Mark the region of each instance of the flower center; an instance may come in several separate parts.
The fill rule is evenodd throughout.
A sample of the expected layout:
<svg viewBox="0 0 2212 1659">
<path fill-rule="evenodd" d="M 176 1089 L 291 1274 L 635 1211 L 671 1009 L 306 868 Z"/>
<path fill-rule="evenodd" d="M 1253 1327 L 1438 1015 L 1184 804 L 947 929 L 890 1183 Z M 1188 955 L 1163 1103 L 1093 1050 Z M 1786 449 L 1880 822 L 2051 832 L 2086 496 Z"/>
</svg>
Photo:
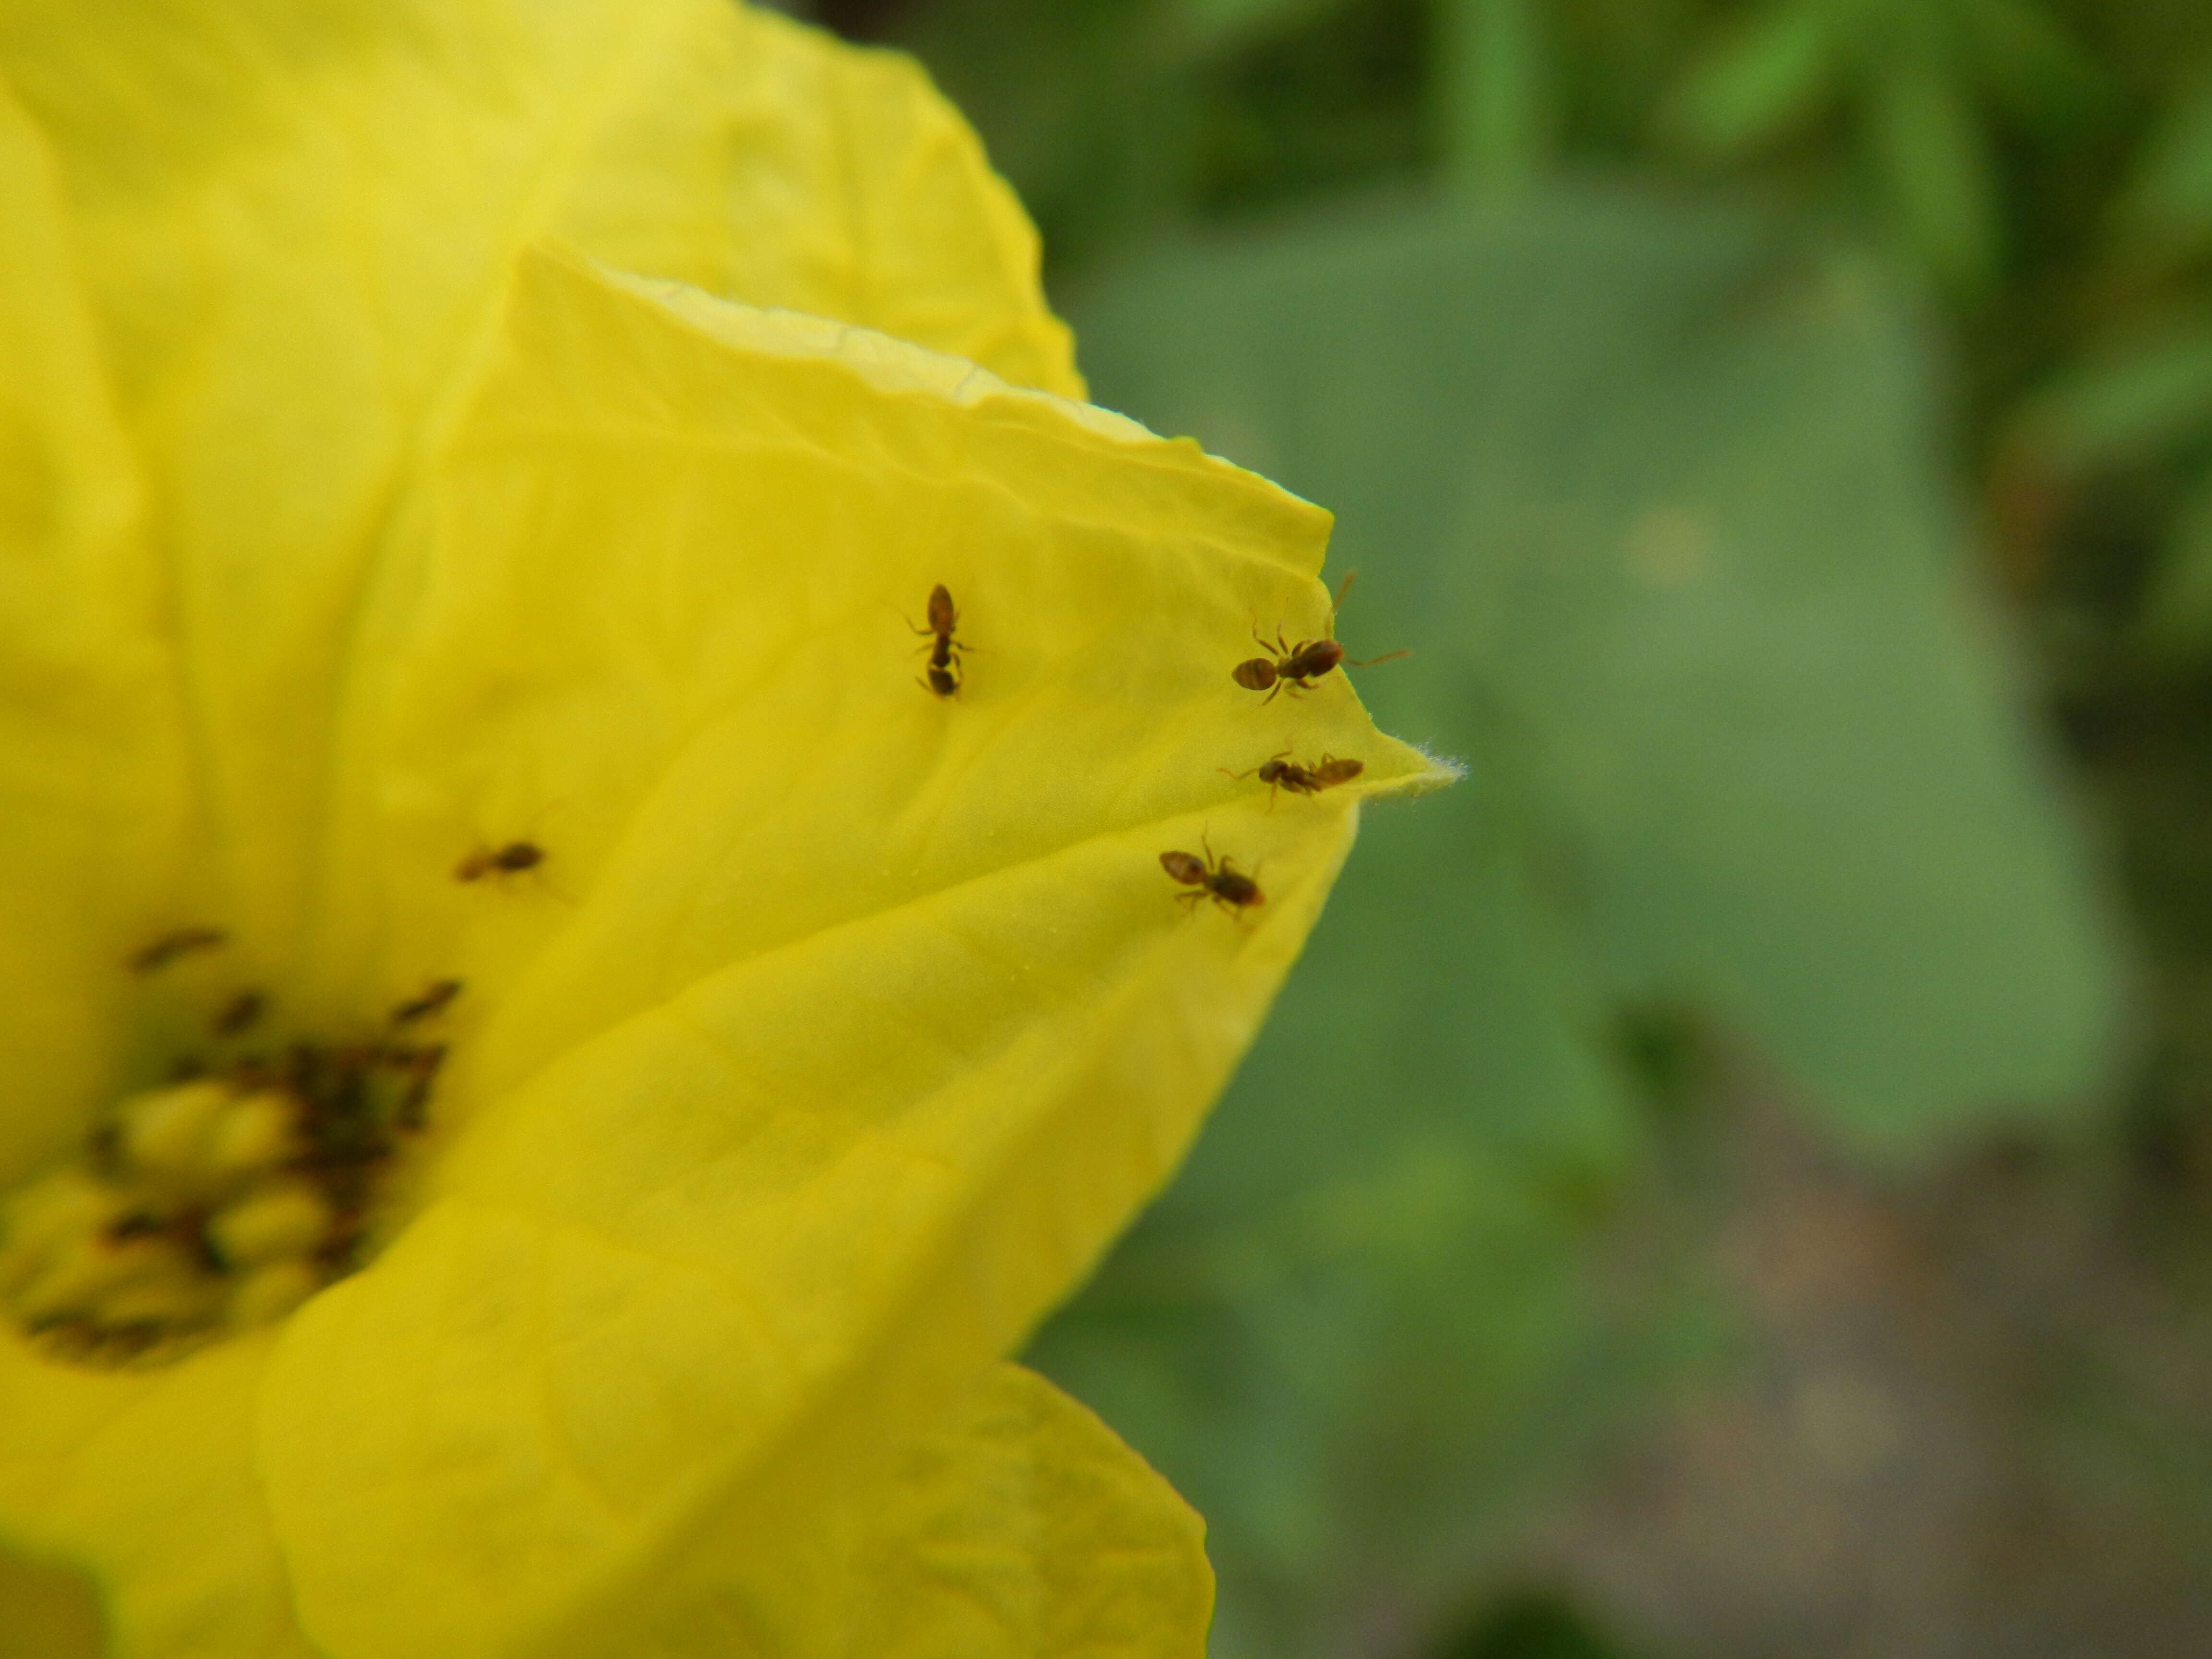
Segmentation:
<svg viewBox="0 0 2212 1659">
<path fill-rule="evenodd" d="M 167 1361 L 215 1338 L 275 1321 L 362 1263 L 380 1185 L 421 1129 L 445 1046 L 411 1041 L 411 1029 L 444 1007 L 459 987 L 444 981 L 392 1013 L 379 1038 L 356 1043 L 295 1042 L 277 1058 L 251 1053 L 214 1066 L 198 1057 L 179 1062 L 180 1081 L 125 1097 L 100 1116 L 76 1157 L 0 1202 L 0 1310 L 58 1358 L 105 1367 Z M 259 997 L 242 993 L 213 1024 L 219 1039 L 258 1017 Z"/>
</svg>

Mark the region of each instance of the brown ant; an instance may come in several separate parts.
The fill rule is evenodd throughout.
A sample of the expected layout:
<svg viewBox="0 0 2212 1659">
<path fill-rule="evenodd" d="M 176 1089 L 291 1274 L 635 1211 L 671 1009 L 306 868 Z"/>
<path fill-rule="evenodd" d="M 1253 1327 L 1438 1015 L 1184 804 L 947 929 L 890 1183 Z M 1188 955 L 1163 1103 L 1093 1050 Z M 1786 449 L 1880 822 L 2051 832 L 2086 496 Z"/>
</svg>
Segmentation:
<svg viewBox="0 0 2212 1659">
<path fill-rule="evenodd" d="M 927 600 L 927 627 L 908 624 L 918 635 L 933 635 L 926 678 L 917 681 L 939 698 L 955 696 L 962 684 L 962 647 L 954 636 L 959 617 L 949 589 L 942 582 L 933 586 Z"/>
<path fill-rule="evenodd" d="M 228 942 L 228 935 L 222 929 L 206 927 L 185 927 L 163 935 L 130 956 L 126 963 L 133 972 L 142 975 L 152 974 L 183 956 L 217 947 Z"/>
<path fill-rule="evenodd" d="M 432 981 L 420 994 L 398 1005 L 390 1014 L 390 1023 L 395 1026 L 404 1026 L 430 1018 L 450 1005 L 463 989 L 463 982 L 459 979 L 445 978 Z"/>
<path fill-rule="evenodd" d="M 1288 747 L 1257 767 L 1241 773 L 1230 773 L 1226 768 L 1217 769 L 1235 781 L 1255 775 L 1270 787 L 1270 809 L 1272 812 L 1279 790 L 1310 796 L 1351 781 L 1364 773 L 1364 762 L 1357 759 L 1339 759 L 1325 754 L 1316 766 L 1309 768 L 1285 758 L 1293 752 Z"/>
<path fill-rule="evenodd" d="M 420 1131 L 425 1125 L 428 1102 L 448 1050 L 445 1043 L 418 1046 L 381 1044 L 373 1052 L 372 1063 L 387 1067 L 404 1079 L 407 1085 L 393 1115 L 394 1126 L 404 1132 Z M 389 1021 L 395 1030 L 432 1018 L 449 1006 L 464 989 L 463 981 L 454 977 L 433 981 L 420 994 L 395 1006 Z"/>
<path fill-rule="evenodd" d="M 1312 689 L 1312 683 L 1343 664 L 1356 667 L 1372 665 L 1408 654 L 1405 648 L 1368 660 L 1348 659 L 1334 636 L 1335 617 L 1356 574 L 1358 571 L 1348 572 L 1333 602 L 1328 637 L 1303 640 L 1294 646 L 1287 641 L 1279 628 L 1273 645 L 1254 629 L 1254 639 L 1263 649 L 1275 652 L 1274 658 L 1264 656 L 1244 660 L 1232 670 L 1232 679 L 1248 690 L 1268 691 L 1267 701 L 1285 688 L 1295 693 Z"/>
<path fill-rule="evenodd" d="M 380 1060 L 407 1079 L 407 1086 L 393 1114 L 394 1126 L 404 1131 L 415 1132 L 426 1127 L 427 1108 L 438 1073 L 449 1052 L 446 1044 L 434 1044 L 418 1048 L 397 1048 L 382 1050 Z"/>
<path fill-rule="evenodd" d="M 266 997 L 258 991 L 248 989 L 239 992 L 211 1022 L 212 1033 L 218 1037 L 234 1037 L 244 1033 L 259 1020 L 266 1007 Z"/>
<path fill-rule="evenodd" d="M 549 857 L 545 851 L 532 842 L 519 840 L 497 848 L 480 848 L 471 853 L 456 867 L 453 873 L 455 880 L 469 884 L 492 876 L 505 876 L 524 872 L 537 867 Z"/>
<path fill-rule="evenodd" d="M 1176 895 L 1177 901 L 1188 902 L 1194 911 L 1196 902 L 1209 896 L 1231 916 L 1267 902 L 1255 879 L 1235 870 L 1231 860 L 1224 855 L 1217 861 L 1207 840 L 1202 835 L 1205 859 L 1184 851 L 1169 851 L 1159 854 L 1160 864 L 1172 879 L 1196 890 Z"/>
</svg>

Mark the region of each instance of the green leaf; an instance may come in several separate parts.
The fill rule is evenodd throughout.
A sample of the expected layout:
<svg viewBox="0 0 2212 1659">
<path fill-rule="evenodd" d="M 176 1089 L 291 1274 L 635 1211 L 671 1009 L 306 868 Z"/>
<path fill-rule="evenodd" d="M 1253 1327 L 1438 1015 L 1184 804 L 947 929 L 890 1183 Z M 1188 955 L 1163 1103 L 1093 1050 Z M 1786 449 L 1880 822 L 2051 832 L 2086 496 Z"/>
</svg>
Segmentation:
<svg viewBox="0 0 2212 1659">
<path fill-rule="evenodd" d="M 2120 199 L 2117 220 L 2123 237 L 2148 248 L 2183 256 L 2212 245 L 2212 82 L 2205 82 L 2172 100 L 2156 131 L 2147 140 L 2132 179 Z"/>
<path fill-rule="evenodd" d="M 2199 473 L 2174 514 L 2143 600 L 2140 626 L 2143 644 L 2160 657 L 2201 659 L 2212 647 L 2212 470 Z"/>
<path fill-rule="evenodd" d="M 2107 466 L 2152 460 L 2203 439 L 2212 428 L 2212 316 L 2178 311 L 2137 320 L 2125 338 L 2113 340 L 2037 395 L 2018 416 L 2018 431 L 2027 442 L 2057 463 L 2074 468 Z"/>
<path fill-rule="evenodd" d="M 1993 162 L 1969 102 L 1949 75 L 1929 61 L 1911 58 L 1885 65 L 1869 83 L 1866 122 L 1868 161 L 1882 201 L 1904 240 L 1940 283 L 1956 295 L 1970 296 L 1985 290 L 1997 274 L 2002 252 Z"/>
<path fill-rule="evenodd" d="M 2063 1099 L 2100 1075 L 2116 971 L 2098 897 L 2022 716 L 2013 663 L 1975 599 L 1923 337 L 1857 259 L 1822 252 L 1753 216 L 1683 211 L 1624 194 L 1553 192 L 1488 215 L 1361 212 L 1267 239 L 1155 259 L 1074 307 L 1100 395 L 1168 429 L 1195 432 L 1338 511 L 1333 568 L 1366 567 L 1343 626 L 1354 655 L 1409 644 L 1413 658 L 1360 676 L 1362 693 L 1390 727 L 1462 755 L 1511 748 L 1534 781 L 1537 851 L 1598 940 L 1614 985 L 1638 997 L 1693 996 L 1753 1032 L 1796 1073 L 1830 1121 L 1871 1141 L 1918 1143 L 1989 1119 L 1998 1103 Z"/>
<path fill-rule="evenodd" d="M 1345 0 L 1174 0 L 1174 9 L 1185 36 L 1200 51 L 1211 51 L 1243 45 L 1299 26 L 1322 13 L 1345 3 Z"/>
<path fill-rule="evenodd" d="M 1737 24 L 1692 68 L 1660 113 L 1662 134 L 1692 154 L 1717 160 L 1735 159 L 1760 150 L 1818 119 L 1832 93 L 1839 44 L 1832 9 L 1819 0 L 1774 6 Z"/>
<path fill-rule="evenodd" d="M 1100 0 L 1092 4 L 1007 6 L 996 0 L 940 0 L 940 3 L 900 9 L 898 45 L 923 60 L 945 94 L 986 138 L 993 163 L 1014 186 L 1041 230 L 1052 260 L 1077 266 L 1102 249 L 1126 245 L 1184 219 L 1195 205 L 1202 181 L 1199 128 L 1205 109 L 1194 66 L 1198 44 L 1174 11 L 1147 0 Z"/>
<path fill-rule="evenodd" d="M 1438 67 L 1447 174 L 1460 184 L 1486 188 L 1515 185 L 1532 176 L 1547 159 L 1553 146 L 1556 94 L 1551 49 L 1543 9 L 1534 0 L 1445 0 Z"/>
<path fill-rule="evenodd" d="M 2116 105 L 2116 87 L 2106 69 L 2039 0 L 1957 0 L 1962 42 L 1981 83 L 2000 106 L 2032 129 L 2062 135 L 2085 120 L 2112 113 Z"/>
<path fill-rule="evenodd" d="M 1273 473 L 1340 514 L 1331 568 L 1364 568 L 1340 630 L 1356 658 L 1411 646 L 1410 659 L 1353 674 L 1387 725 L 1474 765 L 1458 789 L 1368 816 L 1361 843 L 1269 1025 L 1176 1188 L 1038 1342 L 1036 1362 L 1117 1426 L 1208 1515 L 1223 1596 L 1217 1655 L 1343 1651 L 1352 1585 L 1419 1609 L 1445 1573 L 1466 1571 L 1468 1528 L 1573 1453 L 1687 1329 L 1663 1285 L 1637 1315 L 1607 1304 L 1583 1259 L 1645 1144 L 1604 1039 L 1615 1005 L 1686 1007 L 1760 1044 L 1821 1120 L 1863 1146 L 1905 1152 L 2063 1107 L 2102 1073 L 2117 974 L 2096 897 L 2020 714 L 2011 662 L 1972 597 L 1922 337 L 1860 266 L 1746 216 L 1686 211 L 1629 195 L 1536 190 L 1488 213 L 1368 210 L 1153 258 L 1072 306 L 1100 397 Z M 1304 706 L 1279 702 L 1284 743 L 1303 743 Z"/>
<path fill-rule="evenodd" d="M 1629 1650 L 1615 1644 L 1593 1624 L 1586 1612 L 1556 1590 L 1524 1589 L 1506 1595 L 1433 1651 L 1436 1659 L 1632 1659 Z"/>
</svg>

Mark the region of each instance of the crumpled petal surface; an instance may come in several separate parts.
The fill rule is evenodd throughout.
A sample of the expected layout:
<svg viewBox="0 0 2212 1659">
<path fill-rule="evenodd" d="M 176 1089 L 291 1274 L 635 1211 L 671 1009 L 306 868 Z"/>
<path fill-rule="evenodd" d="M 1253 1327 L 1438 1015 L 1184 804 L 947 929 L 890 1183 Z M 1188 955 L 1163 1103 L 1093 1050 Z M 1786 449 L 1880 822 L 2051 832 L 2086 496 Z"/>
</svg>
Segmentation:
<svg viewBox="0 0 2212 1659">
<path fill-rule="evenodd" d="M 591 1652 L 596 1612 L 681 1571 L 688 1537 L 750 1516 L 775 1535 L 820 1525 L 851 1481 L 1022 1335 L 1168 1172 L 1264 1012 L 1350 842 L 1358 793 L 1429 781 L 1427 762 L 1373 732 L 1341 676 L 1294 704 L 1267 707 L 1229 679 L 1257 611 L 1320 632 L 1322 514 L 1195 449 L 877 336 L 658 288 L 549 252 L 526 264 L 507 340 L 428 491 L 419 558 L 348 777 L 368 781 L 333 861 L 360 908 L 328 934 L 343 962 L 388 961 L 392 984 L 443 963 L 485 994 L 449 1092 L 463 1127 L 436 1166 L 421 1216 L 373 1269 L 319 1297 L 287 1330 L 264 1398 L 264 1462 L 308 1627 L 336 1654 L 494 1653 L 518 1623 L 566 1651 Z M 1206 841 L 1261 869 L 1270 900 L 1253 921 L 1181 917 L 1158 853 Z M 1286 725 L 1312 747 L 1369 758 L 1358 787 L 1270 813 L 1265 789 L 1219 776 L 1280 748 Z M 976 650 L 958 701 L 925 693 L 902 608 L 936 580 L 952 586 Z M 450 849 L 544 814 L 547 884 L 483 895 L 445 878 Z M 778 1629 L 770 1651 L 838 1652 L 835 1618 Z"/>
<path fill-rule="evenodd" d="M 868 1513 L 863 1538 L 847 1552 L 849 1601 L 858 1612 L 849 1651 L 884 1659 L 1115 1659 L 1119 1656 L 1202 1656 L 1213 1593 L 1200 1517 L 1092 1414 L 1031 1371 L 1007 1364 L 996 1369 L 945 1428 L 912 1450 L 887 1503 Z"/>
<path fill-rule="evenodd" d="M 890 1479 L 871 1484 L 867 1502 L 846 1506 L 830 1526 L 800 1536 L 741 1525 L 694 1538 L 687 1593 L 654 1600 L 623 1629 L 577 1635 L 561 1650 L 638 1659 L 732 1659 L 780 1652 L 793 1583 L 809 1586 L 805 1601 L 842 1613 L 842 1653 L 882 1659 L 1201 1659 L 1213 1592 L 1200 1517 L 1094 1416 L 1031 1371 L 1001 1364 L 904 1454 Z"/>
<path fill-rule="evenodd" d="M 232 918 L 283 970 L 316 925 L 313 874 L 331 714 L 356 652 L 351 629 L 418 466 L 461 403 L 495 331 L 507 272 L 519 249 L 550 233 L 629 267 L 896 333 L 1059 392 L 1079 392 L 1065 335 L 1036 288 L 1034 235 L 958 119 L 903 60 L 850 51 L 774 15 L 710 0 L 151 0 L 78 5 L 0 0 L 0 72 L 38 128 L 59 190 L 117 410 L 146 471 L 158 597 L 178 624 L 163 724 L 184 722 L 196 834 L 182 867 L 204 890 L 171 900 Z"/>
</svg>

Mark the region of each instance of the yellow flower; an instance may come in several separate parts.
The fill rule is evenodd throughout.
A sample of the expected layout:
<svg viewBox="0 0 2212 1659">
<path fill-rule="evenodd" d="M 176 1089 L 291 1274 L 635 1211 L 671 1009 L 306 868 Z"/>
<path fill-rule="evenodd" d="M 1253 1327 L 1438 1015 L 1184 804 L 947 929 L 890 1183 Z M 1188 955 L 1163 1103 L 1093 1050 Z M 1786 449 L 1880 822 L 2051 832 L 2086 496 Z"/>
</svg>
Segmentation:
<svg viewBox="0 0 2212 1659">
<path fill-rule="evenodd" d="M 1324 636 L 1323 514 L 1249 475 L 1083 404 L 1066 337 L 1036 295 L 1032 236 L 964 129 L 910 67 L 711 0 L 0 1 L 0 1543 L 95 1574 L 121 1656 L 1195 1655 L 1210 1595 L 1194 1516 L 1083 1410 L 1001 1359 L 1168 1172 L 1259 1020 L 1349 846 L 1361 796 L 1435 781 L 1429 762 L 1373 732 L 1340 672 L 1270 702 L 1231 678 L 1255 624 Z M 1284 747 L 1363 761 L 1359 776 L 1282 798 L 1245 771 Z M 66 1627 L 41 1577 L 0 1562 L 0 1642 Z M 958 612 L 950 644 L 908 631 L 943 583 Z M 1200 876 L 1162 853 L 1230 856 Z"/>
</svg>

